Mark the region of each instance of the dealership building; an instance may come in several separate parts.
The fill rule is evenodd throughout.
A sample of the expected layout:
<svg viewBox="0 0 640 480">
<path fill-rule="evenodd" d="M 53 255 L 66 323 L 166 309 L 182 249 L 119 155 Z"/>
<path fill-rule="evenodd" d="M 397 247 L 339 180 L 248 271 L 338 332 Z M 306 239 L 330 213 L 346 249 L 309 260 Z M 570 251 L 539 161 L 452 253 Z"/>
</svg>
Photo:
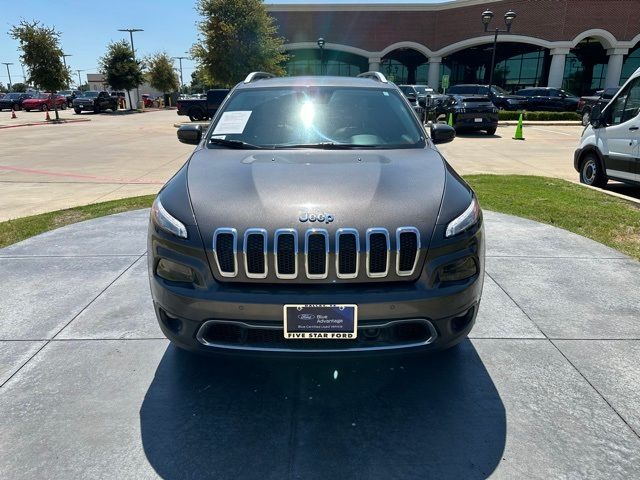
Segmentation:
<svg viewBox="0 0 640 480">
<path fill-rule="evenodd" d="M 504 14 L 511 10 L 517 14 L 508 33 L 499 33 L 495 60 L 494 83 L 510 91 L 533 86 L 561 87 L 575 94 L 583 95 L 605 87 L 621 85 L 640 65 L 640 0 L 457 0 L 436 4 L 269 4 L 268 8 L 284 38 L 289 59 L 286 66 L 290 75 L 319 74 L 353 76 L 369 70 L 381 71 L 396 83 L 425 84 L 440 88 L 443 76 L 447 76 L 451 85 L 462 83 L 488 83 L 495 27 L 505 30 Z M 495 14 L 486 33 L 482 19 L 482 13 L 488 9 Z"/>
</svg>

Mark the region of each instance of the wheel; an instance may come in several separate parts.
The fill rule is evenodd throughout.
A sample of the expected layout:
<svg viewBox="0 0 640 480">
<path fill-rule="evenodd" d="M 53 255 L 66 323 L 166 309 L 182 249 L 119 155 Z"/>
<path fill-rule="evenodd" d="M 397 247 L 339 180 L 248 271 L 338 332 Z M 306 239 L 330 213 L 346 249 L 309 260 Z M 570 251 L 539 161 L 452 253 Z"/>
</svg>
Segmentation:
<svg viewBox="0 0 640 480">
<path fill-rule="evenodd" d="M 42 111 L 46 111 L 49 110 L 48 105 L 44 104 L 40 107 L 41 112 Z"/>
<path fill-rule="evenodd" d="M 591 112 L 588 110 L 584 110 L 582 116 L 582 125 L 585 126 L 589 125 L 590 121 L 590 116 Z"/>
<path fill-rule="evenodd" d="M 81 109 L 77 108 L 74 108 L 74 112 L 77 114 L 81 114 Z"/>
<path fill-rule="evenodd" d="M 590 153 L 585 156 L 582 161 L 580 171 L 580 182 L 587 185 L 597 187 L 604 187 L 608 180 L 599 160 L 595 154 Z"/>
<path fill-rule="evenodd" d="M 30 109 L 25 108 L 24 111 L 26 112 L 30 112 Z"/>
<path fill-rule="evenodd" d="M 97 114 L 101 113 L 101 110 L 99 106 L 95 106 L 94 109 L 94 113 Z"/>
<path fill-rule="evenodd" d="M 66 110 L 67 106 L 67 104 L 65 103 L 61 105 L 61 110 Z"/>
<path fill-rule="evenodd" d="M 191 121 L 202 121 L 204 117 L 204 114 L 202 110 L 198 108 L 192 108 L 189 112 L 189 117 Z"/>
<path fill-rule="evenodd" d="M 487 134 L 491 136 L 496 134 L 497 128 L 498 127 L 493 127 L 486 130 Z"/>
</svg>

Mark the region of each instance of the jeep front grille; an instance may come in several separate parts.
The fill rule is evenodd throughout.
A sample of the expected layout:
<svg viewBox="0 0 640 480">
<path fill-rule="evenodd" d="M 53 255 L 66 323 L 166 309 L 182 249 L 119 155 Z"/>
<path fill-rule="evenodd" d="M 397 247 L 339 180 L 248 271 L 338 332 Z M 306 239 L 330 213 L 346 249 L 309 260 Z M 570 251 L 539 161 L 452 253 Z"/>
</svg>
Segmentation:
<svg viewBox="0 0 640 480">
<path fill-rule="evenodd" d="M 244 260 L 243 275 L 251 279 L 265 279 L 269 277 L 269 267 L 271 263 L 275 278 L 289 280 L 304 278 L 320 280 L 330 278 L 344 279 L 387 278 L 390 274 L 390 265 L 395 265 L 395 275 L 402 277 L 412 276 L 417 268 L 421 245 L 419 230 L 414 227 L 399 227 L 392 237 L 386 228 L 377 227 L 366 229 L 364 242 L 365 265 L 361 265 L 361 244 L 359 230 L 351 228 L 341 228 L 336 231 L 334 240 L 325 228 L 309 228 L 300 237 L 295 229 L 289 228 L 279 229 L 274 232 L 272 243 L 270 234 L 265 229 L 253 228 L 246 230 L 240 239 L 235 228 L 219 228 L 213 234 L 213 253 L 218 271 L 222 277 L 235 278 L 241 273 L 238 268 L 238 248 Z"/>
</svg>

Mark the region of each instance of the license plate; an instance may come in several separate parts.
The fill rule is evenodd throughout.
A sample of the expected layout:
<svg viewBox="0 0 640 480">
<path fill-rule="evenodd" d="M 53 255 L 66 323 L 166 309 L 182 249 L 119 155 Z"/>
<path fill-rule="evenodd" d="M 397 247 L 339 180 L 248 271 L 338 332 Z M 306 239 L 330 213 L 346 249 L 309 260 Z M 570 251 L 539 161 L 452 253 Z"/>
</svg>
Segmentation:
<svg viewBox="0 0 640 480">
<path fill-rule="evenodd" d="M 476 118 L 473 120 L 477 123 L 482 123 L 483 119 L 481 118 Z"/>
<path fill-rule="evenodd" d="M 357 335 L 357 305 L 323 305 L 307 304 L 305 305 L 284 305 L 284 337 L 291 340 L 300 339 L 355 339 Z"/>
</svg>

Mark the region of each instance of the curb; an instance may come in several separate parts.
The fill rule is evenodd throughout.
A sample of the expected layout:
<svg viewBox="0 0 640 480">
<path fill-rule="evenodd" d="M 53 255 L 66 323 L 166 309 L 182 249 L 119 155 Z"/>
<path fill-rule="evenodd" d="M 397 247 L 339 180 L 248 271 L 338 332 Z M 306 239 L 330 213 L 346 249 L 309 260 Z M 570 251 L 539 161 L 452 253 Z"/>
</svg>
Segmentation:
<svg viewBox="0 0 640 480">
<path fill-rule="evenodd" d="M 81 119 L 63 119 L 56 121 L 56 120 L 25 123 L 20 124 L 16 125 L 0 125 L 0 129 L 4 129 L 24 127 L 59 124 L 88 122 L 92 120 L 89 118 L 83 118 Z"/>
<path fill-rule="evenodd" d="M 523 121 L 523 127 L 530 126 L 582 126 L 581 121 Z M 517 120 L 512 121 L 499 121 L 499 126 L 517 126 L 518 122 Z"/>
</svg>

